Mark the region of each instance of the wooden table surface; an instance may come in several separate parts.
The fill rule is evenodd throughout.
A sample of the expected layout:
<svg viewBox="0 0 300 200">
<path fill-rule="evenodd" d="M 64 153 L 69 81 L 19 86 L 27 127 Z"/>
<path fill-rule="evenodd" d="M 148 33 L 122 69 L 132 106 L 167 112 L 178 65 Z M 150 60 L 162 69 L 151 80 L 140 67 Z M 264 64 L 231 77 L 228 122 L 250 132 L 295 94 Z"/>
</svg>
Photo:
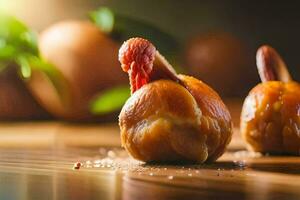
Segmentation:
<svg viewBox="0 0 300 200">
<path fill-rule="evenodd" d="M 246 151 L 245 146 L 238 133 L 238 129 L 235 129 L 234 137 L 226 153 L 216 163 L 201 165 L 159 165 L 142 163 L 129 158 L 126 152 L 120 148 L 119 131 L 116 124 L 101 125 L 97 124 L 82 125 L 68 124 L 60 122 L 21 122 L 15 123 L 0 123 L 0 199 L 11 200 L 18 199 L 27 200 L 54 199 L 58 200 L 69 199 L 96 199 L 113 200 L 124 199 L 128 200 L 143 199 L 256 199 L 260 200 L 271 199 L 300 199 L 300 158 L 288 156 L 268 156 Z M 73 164 L 80 161 L 83 165 L 79 170 L 73 170 Z M 235 111 L 234 115 L 238 116 L 239 108 L 229 107 Z"/>
</svg>

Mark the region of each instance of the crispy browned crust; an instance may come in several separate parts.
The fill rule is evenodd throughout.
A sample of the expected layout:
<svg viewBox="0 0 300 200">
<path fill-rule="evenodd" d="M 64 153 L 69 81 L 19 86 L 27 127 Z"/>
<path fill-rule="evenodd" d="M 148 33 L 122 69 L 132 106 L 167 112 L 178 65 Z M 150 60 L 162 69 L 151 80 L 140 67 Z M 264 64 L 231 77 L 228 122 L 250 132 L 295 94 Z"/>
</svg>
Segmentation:
<svg viewBox="0 0 300 200">
<path fill-rule="evenodd" d="M 223 153 L 225 148 L 229 142 L 232 134 L 232 128 L 231 119 L 228 111 L 218 95 L 210 88 L 205 84 L 198 80 L 191 77 L 180 75 L 179 77 L 183 82 L 184 86 L 169 80 L 161 80 L 155 81 L 144 86 L 133 94 L 128 100 L 121 111 L 119 118 L 119 123 L 121 130 L 121 134 L 122 144 L 134 158 L 144 161 L 192 161 L 201 163 L 210 160 L 215 160 Z"/>
</svg>

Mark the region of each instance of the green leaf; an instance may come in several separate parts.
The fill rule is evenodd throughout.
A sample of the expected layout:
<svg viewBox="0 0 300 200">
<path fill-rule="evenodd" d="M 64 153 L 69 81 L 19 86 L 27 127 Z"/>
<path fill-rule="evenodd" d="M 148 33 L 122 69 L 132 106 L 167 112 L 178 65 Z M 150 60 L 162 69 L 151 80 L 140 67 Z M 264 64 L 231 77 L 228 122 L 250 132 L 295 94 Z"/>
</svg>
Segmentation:
<svg viewBox="0 0 300 200">
<path fill-rule="evenodd" d="M 35 56 L 32 56 L 28 58 L 28 60 L 30 64 L 31 69 L 43 72 L 49 79 L 53 84 L 55 88 L 62 98 L 63 98 L 69 94 L 66 93 L 68 85 L 65 78 L 63 76 L 61 72 L 51 64 L 45 61 L 39 57 Z"/>
<path fill-rule="evenodd" d="M 20 70 L 22 77 L 26 79 L 30 78 L 31 74 L 31 67 L 27 57 L 25 56 L 19 56 L 16 61 L 20 67 Z"/>
<path fill-rule="evenodd" d="M 36 34 L 26 27 L 27 26 L 13 16 L 2 14 L 1 12 L 0 17 L 0 63 L 9 63 L 14 62 L 23 65 L 23 68 L 21 65 L 21 74 L 26 75 L 26 76 L 30 75 L 27 64 L 26 57 L 23 57 L 24 54 L 34 56 L 38 56 L 37 39 Z"/>
<path fill-rule="evenodd" d="M 16 51 L 15 47 L 14 47 L 11 45 L 2 45 L 4 46 L 0 46 L 0 62 L 5 61 L 10 61 L 14 60 L 14 56 L 16 55 Z"/>
<path fill-rule="evenodd" d="M 49 79 L 53 84 L 55 88 L 62 98 L 67 97 L 66 90 L 67 84 L 62 74 L 52 65 L 48 63 L 41 58 L 39 54 L 37 42 L 37 34 L 29 29 L 26 25 L 14 17 L 0 13 L 0 70 L 6 68 L 8 65 L 8 63 L 13 63 L 19 65 L 19 74 L 25 81 L 31 77 L 32 71 L 38 71 L 44 73 Z"/>
<path fill-rule="evenodd" d="M 96 114 L 104 114 L 113 112 L 119 110 L 130 96 L 130 88 L 127 86 L 118 86 L 105 91 L 100 95 L 95 98 L 91 103 L 90 105 L 90 109 L 91 113 Z"/>
<path fill-rule="evenodd" d="M 102 7 L 95 11 L 90 13 L 89 15 L 91 19 L 94 23 L 98 25 L 101 30 L 102 31 L 106 33 L 110 33 L 112 31 L 114 24 L 114 15 L 112 11 L 108 8 L 106 7 Z"/>
<path fill-rule="evenodd" d="M 28 30 L 25 25 L 14 17 L 9 15 L 3 14 L 1 14 L 0 17 L 0 37 L 9 38 L 18 38 L 19 36 L 20 35 Z"/>
</svg>

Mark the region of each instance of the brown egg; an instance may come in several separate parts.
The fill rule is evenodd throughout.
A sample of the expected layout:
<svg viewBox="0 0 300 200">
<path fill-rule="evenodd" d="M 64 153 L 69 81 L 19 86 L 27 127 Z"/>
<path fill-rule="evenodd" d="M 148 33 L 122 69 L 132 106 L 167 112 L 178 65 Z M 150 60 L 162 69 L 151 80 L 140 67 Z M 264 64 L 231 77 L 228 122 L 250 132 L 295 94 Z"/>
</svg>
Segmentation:
<svg viewBox="0 0 300 200">
<path fill-rule="evenodd" d="M 50 117 L 43 108 L 42 109 L 35 100 L 27 89 L 24 83 L 21 79 L 18 74 L 15 66 L 8 66 L 5 70 L 0 73 L 0 120 L 21 120 L 40 119 L 44 119 Z"/>
<path fill-rule="evenodd" d="M 198 35 L 189 40 L 185 52 L 185 62 L 191 74 L 212 86 L 222 96 L 239 96 L 245 94 L 256 81 L 255 71 L 252 66 L 255 64 L 251 58 L 251 54 L 244 43 L 231 34 L 219 32 L 214 33 Z"/>
<path fill-rule="evenodd" d="M 282 60 L 275 50 L 268 46 L 263 46 L 258 50 L 257 57 L 257 62 L 259 71 L 262 81 L 259 85 L 255 86 L 250 92 L 244 103 L 241 118 L 241 132 L 250 150 L 265 153 L 283 153 L 296 155 L 300 155 L 300 84 L 292 80 Z"/>
<path fill-rule="evenodd" d="M 231 139 L 232 131 L 232 126 L 231 117 L 228 110 L 217 93 L 204 83 L 192 77 L 183 75 L 177 75 L 172 67 L 159 53 L 149 41 L 141 38 L 134 38 L 125 42 L 120 50 L 119 58 L 123 69 L 129 73 L 130 81 L 133 94 L 124 105 L 119 116 L 119 123 L 121 131 L 121 136 L 122 144 L 130 154 L 136 159 L 148 162 L 152 161 L 159 162 L 168 162 L 172 161 L 180 162 L 185 161 L 201 163 L 208 161 L 214 161 L 221 156 L 224 152 Z"/>
<path fill-rule="evenodd" d="M 58 91 L 45 75 L 40 72 L 34 72 L 32 78 L 29 83 L 29 86 L 34 95 L 47 110 L 55 116 L 61 118 L 69 120 L 87 120 L 97 118 L 102 118 L 105 116 L 95 116 L 90 112 L 89 107 L 92 99 L 103 90 L 122 84 L 126 81 L 126 76 L 119 70 L 119 66 L 117 56 L 119 44 L 100 31 L 96 26 L 89 22 L 83 21 L 64 21 L 53 25 L 41 33 L 39 40 L 39 46 L 41 55 L 45 60 L 53 65 L 61 74 L 63 79 Z"/>
</svg>

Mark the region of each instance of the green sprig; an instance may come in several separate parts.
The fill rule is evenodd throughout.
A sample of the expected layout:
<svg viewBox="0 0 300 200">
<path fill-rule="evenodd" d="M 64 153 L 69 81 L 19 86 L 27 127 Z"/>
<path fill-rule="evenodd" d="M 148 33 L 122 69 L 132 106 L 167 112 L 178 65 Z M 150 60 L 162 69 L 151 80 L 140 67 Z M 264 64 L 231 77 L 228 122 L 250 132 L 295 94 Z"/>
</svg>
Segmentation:
<svg viewBox="0 0 300 200">
<path fill-rule="evenodd" d="M 130 96 L 130 90 L 129 86 L 118 86 L 109 89 L 103 92 L 94 99 L 93 100 L 90 105 L 90 109 L 91 113 L 96 114 L 104 114 L 113 112 L 119 110 Z"/>
<path fill-rule="evenodd" d="M 11 64 L 16 64 L 19 68 L 19 73 L 22 79 L 26 80 L 30 79 L 33 71 L 38 71 L 43 73 L 47 76 L 61 96 L 64 96 L 66 91 L 66 83 L 64 78 L 62 74 L 51 64 L 42 59 L 39 53 L 37 42 L 37 34 L 33 31 L 29 29 L 26 25 L 16 18 L 10 15 L 0 14 L 0 72 L 4 70 Z"/>
</svg>

